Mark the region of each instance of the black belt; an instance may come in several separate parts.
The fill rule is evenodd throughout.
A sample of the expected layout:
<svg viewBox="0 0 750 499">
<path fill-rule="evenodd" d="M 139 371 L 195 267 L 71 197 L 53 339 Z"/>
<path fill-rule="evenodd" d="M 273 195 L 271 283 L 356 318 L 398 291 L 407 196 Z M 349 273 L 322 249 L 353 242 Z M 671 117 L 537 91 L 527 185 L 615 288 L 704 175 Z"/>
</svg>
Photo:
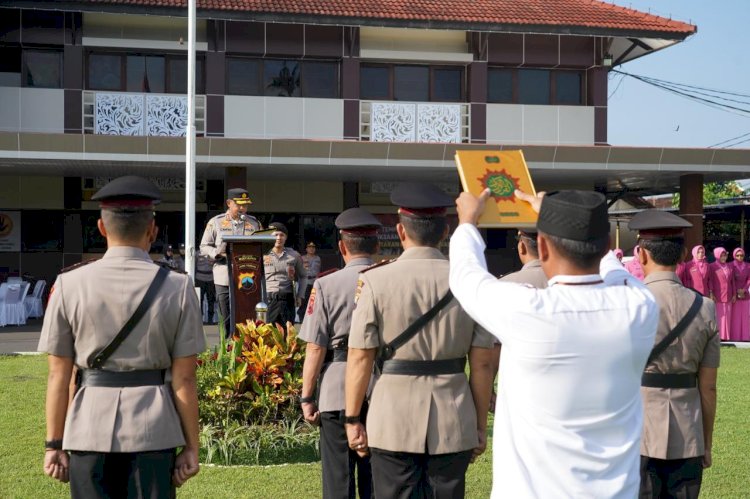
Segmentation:
<svg viewBox="0 0 750 499">
<path fill-rule="evenodd" d="M 266 294 L 271 301 L 276 300 L 284 299 L 289 297 L 294 293 L 290 292 L 274 292 Z"/>
<path fill-rule="evenodd" d="M 336 362 L 346 362 L 348 357 L 348 350 L 344 349 L 334 349 L 332 350 L 327 350 L 324 360 L 325 363 Z"/>
<path fill-rule="evenodd" d="M 80 375 L 80 381 L 79 386 L 116 387 L 126 387 L 149 386 L 163 385 L 165 381 L 165 370 L 142 370 L 118 372 L 93 369 L 84 369 L 79 371 Z"/>
<path fill-rule="evenodd" d="M 641 386 L 645 387 L 660 388 L 675 388 L 679 389 L 694 388 L 697 386 L 697 379 L 695 373 L 679 374 L 645 373 L 642 376 Z"/>
<path fill-rule="evenodd" d="M 428 376 L 450 374 L 460 374 L 465 372 L 466 357 L 461 358 L 438 360 L 403 360 L 393 359 L 384 361 L 381 374 Z"/>
</svg>

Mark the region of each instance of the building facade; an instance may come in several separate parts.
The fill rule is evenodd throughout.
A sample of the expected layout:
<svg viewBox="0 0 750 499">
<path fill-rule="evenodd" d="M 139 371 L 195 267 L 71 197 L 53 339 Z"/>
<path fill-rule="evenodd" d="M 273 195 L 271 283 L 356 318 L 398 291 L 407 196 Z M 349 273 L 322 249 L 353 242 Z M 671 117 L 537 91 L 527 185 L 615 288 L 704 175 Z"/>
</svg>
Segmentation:
<svg viewBox="0 0 750 499">
<path fill-rule="evenodd" d="M 596 188 L 614 199 L 630 193 L 697 192 L 704 181 L 740 178 L 750 163 L 747 152 L 607 146 L 607 85 L 609 68 L 685 40 L 697 30 L 692 25 L 598 2 L 571 0 L 511 0 L 395 2 L 284 0 L 280 1 L 198 0 L 196 79 L 197 224 L 199 234 L 208 216 L 222 209 L 226 188 L 247 187 L 254 202 L 250 211 L 264 221 L 286 221 L 294 247 L 315 239 L 325 257 L 333 258 L 335 214 L 346 208 L 361 205 L 391 221 L 394 213 L 387 200 L 392 184 L 401 180 L 430 180 L 457 194 L 459 185 L 452 157 L 457 148 L 523 148 L 538 189 L 569 187 Z M 177 243 L 184 238 L 184 138 L 187 119 L 187 14 L 185 1 L 93 0 L 73 2 L 8 1 L 0 3 L 0 215 L 16 225 L 12 237 L 0 246 L 0 271 L 52 277 L 60 268 L 103 251 L 104 243 L 96 231 L 97 206 L 89 197 L 111 177 L 130 173 L 153 177 L 167 194 L 156 218 L 162 229 L 160 243 Z M 505 230 L 488 234 L 497 268 L 514 260 L 504 248 L 514 245 Z M 698 213 L 692 196 L 684 196 L 686 215 Z"/>
</svg>

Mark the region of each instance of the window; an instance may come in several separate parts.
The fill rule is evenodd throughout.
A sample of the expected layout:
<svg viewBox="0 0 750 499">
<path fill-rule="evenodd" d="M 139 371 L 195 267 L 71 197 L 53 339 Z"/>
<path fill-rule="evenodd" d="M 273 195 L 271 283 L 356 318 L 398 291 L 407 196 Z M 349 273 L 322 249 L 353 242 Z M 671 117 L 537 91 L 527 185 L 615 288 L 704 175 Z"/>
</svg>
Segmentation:
<svg viewBox="0 0 750 499">
<path fill-rule="evenodd" d="M 22 211 L 21 237 L 22 245 L 22 251 L 62 251 L 63 245 L 64 219 L 64 212 L 55 210 L 52 211 L 48 210 L 40 211 L 32 210 Z"/>
<path fill-rule="evenodd" d="M 578 105 L 582 104 L 582 80 L 581 73 L 573 71 L 560 71 L 555 74 L 555 100 L 557 104 L 566 105 Z"/>
<path fill-rule="evenodd" d="M 490 69 L 488 72 L 488 93 L 487 100 L 491 103 L 510 103 L 514 102 L 513 93 L 513 70 L 507 69 Z"/>
<path fill-rule="evenodd" d="M 339 63 L 334 61 L 323 61 L 307 60 L 303 61 L 276 59 L 257 59 L 233 57 L 228 57 L 226 65 L 226 92 L 230 95 L 261 95 L 283 97 L 339 98 Z"/>
<path fill-rule="evenodd" d="M 62 88 L 62 69 L 63 59 L 62 52 L 56 51 L 24 50 L 23 55 L 23 77 L 25 86 L 29 87 L 52 88 Z"/>
<path fill-rule="evenodd" d="M 360 73 L 360 98 L 367 100 L 385 100 L 390 98 L 390 68 L 385 66 L 361 66 Z"/>
<path fill-rule="evenodd" d="M 88 67 L 87 88 L 93 90 L 105 90 L 152 93 L 176 93 L 185 94 L 187 90 L 187 57 L 142 54 L 106 53 L 93 53 L 88 55 Z M 197 94 L 204 94 L 203 57 L 196 57 L 196 70 L 195 89 Z"/>
<path fill-rule="evenodd" d="M 122 71 L 123 61 L 122 56 L 118 55 L 98 54 L 91 54 L 89 57 L 88 72 L 88 88 L 96 90 L 123 90 L 122 77 Z"/>
<path fill-rule="evenodd" d="M 394 66 L 393 71 L 393 99 L 397 101 L 429 101 L 429 68 L 426 66 Z"/>
<path fill-rule="evenodd" d="M 259 60 L 240 58 L 234 58 L 228 57 L 226 60 L 226 72 L 227 94 L 232 95 L 261 95 L 261 69 Z"/>
<path fill-rule="evenodd" d="M 584 88 L 584 75 L 583 71 L 567 70 L 489 68 L 488 73 L 487 102 L 492 103 L 509 103 L 539 105 L 585 105 Z"/>
<path fill-rule="evenodd" d="M 0 46 L 0 86 L 13 87 L 17 87 L 21 86 L 21 69 L 22 63 L 21 48 L 18 46 Z"/>
<path fill-rule="evenodd" d="M 518 71 L 519 86 L 518 99 L 520 104 L 534 104 L 543 105 L 550 104 L 550 70 L 526 69 L 522 69 Z"/>
<path fill-rule="evenodd" d="M 126 91 L 131 92 L 160 93 L 165 93 L 165 80 L 164 57 L 157 56 L 128 55 L 126 60 L 127 76 Z"/>
<path fill-rule="evenodd" d="M 410 65 L 361 65 L 360 70 L 360 99 L 375 100 L 459 102 L 464 101 L 464 67 L 437 67 Z"/>
</svg>

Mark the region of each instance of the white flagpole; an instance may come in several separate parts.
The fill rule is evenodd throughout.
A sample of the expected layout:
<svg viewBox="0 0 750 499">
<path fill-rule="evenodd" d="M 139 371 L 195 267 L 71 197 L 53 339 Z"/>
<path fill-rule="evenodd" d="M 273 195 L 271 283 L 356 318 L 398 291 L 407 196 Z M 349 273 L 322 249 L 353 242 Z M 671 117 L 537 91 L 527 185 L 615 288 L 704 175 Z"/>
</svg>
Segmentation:
<svg viewBox="0 0 750 499">
<path fill-rule="evenodd" d="M 196 133 L 195 122 L 195 40 L 196 4 L 195 0 L 188 0 L 188 31 L 187 80 L 187 110 L 188 114 L 186 136 L 186 166 L 185 173 L 186 177 L 185 188 L 185 269 L 194 283 L 195 265 L 195 208 L 196 202 L 195 198 L 196 192 L 195 163 L 195 137 Z"/>
</svg>

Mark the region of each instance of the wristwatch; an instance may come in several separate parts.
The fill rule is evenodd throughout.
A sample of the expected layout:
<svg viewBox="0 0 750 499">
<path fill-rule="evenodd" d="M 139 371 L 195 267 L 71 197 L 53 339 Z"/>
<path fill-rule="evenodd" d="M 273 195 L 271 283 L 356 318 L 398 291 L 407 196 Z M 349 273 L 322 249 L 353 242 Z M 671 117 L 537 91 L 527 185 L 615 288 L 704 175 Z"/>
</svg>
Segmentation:
<svg viewBox="0 0 750 499">
<path fill-rule="evenodd" d="M 312 396 L 308 397 L 300 397 L 300 399 L 299 399 L 301 404 L 306 403 L 313 403 L 315 402 L 315 398 Z"/>
<path fill-rule="evenodd" d="M 344 420 L 345 424 L 356 424 L 361 422 L 360 415 L 355 415 L 357 416 L 345 416 Z"/>
<path fill-rule="evenodd" d="M 62 450 L 63 439 L 54 439 L 52 440 L 45 440 L 45 449 L 48 450 Z"/>
</svg>

